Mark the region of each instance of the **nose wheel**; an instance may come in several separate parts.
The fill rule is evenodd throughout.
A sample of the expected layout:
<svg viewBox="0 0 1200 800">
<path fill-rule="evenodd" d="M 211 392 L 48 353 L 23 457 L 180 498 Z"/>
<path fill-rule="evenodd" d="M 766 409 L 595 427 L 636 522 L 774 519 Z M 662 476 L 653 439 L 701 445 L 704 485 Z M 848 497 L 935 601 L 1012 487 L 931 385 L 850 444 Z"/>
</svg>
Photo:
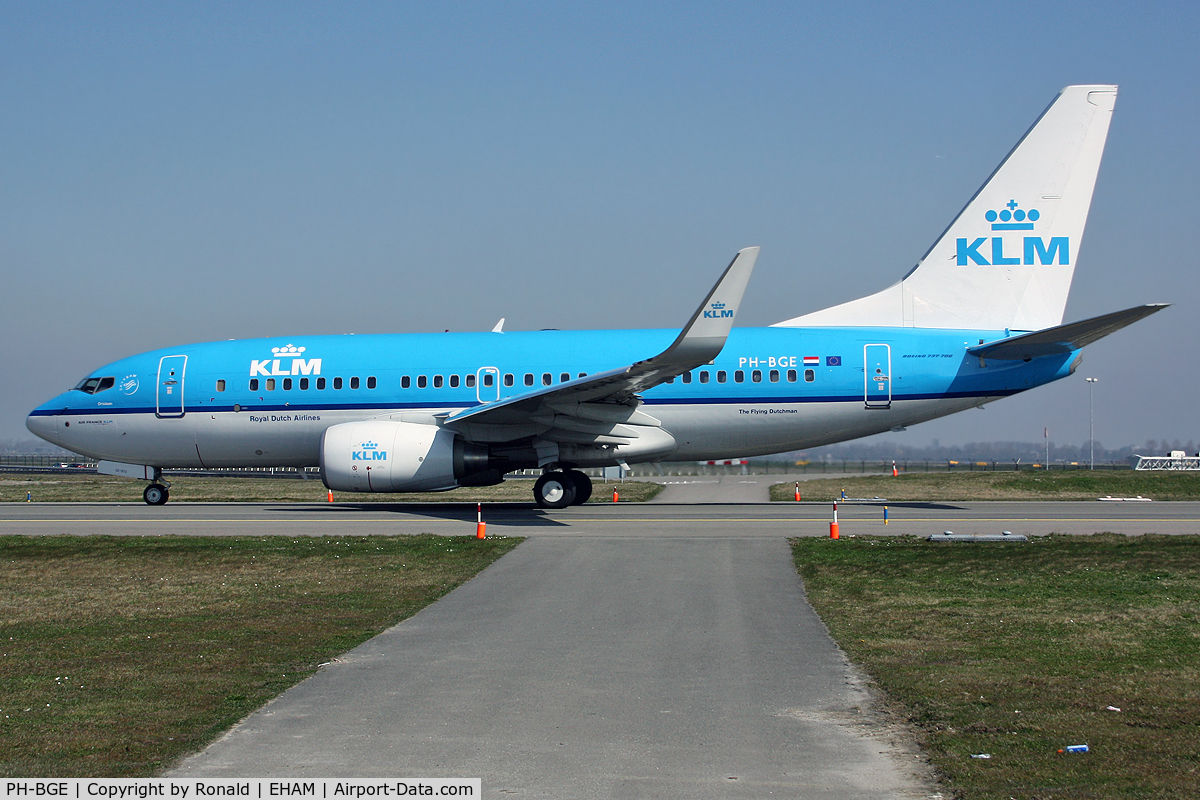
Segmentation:
<svg viewBox="0 0 1200 800">
<path fill-rule="evenodd" d="M 156 506 L 165 504 L 169 498 L 169 491 L 167 487 L 156 483 L 152 483 L 146 487 L 143 494 L 143 498 L 146 504 Z"/>
</svg>

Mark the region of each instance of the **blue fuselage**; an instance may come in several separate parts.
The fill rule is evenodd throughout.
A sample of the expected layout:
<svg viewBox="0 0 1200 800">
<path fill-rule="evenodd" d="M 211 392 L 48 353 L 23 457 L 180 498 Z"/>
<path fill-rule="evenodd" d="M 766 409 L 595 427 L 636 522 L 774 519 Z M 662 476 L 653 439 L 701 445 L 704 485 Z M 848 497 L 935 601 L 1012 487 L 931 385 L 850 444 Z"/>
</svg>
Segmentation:
<svg viewBox="0 0 1200 800">
<path fill-rule="evenodd" d="M 628 330 L 315 336 L 202 343 L 154 351 L 113 362 L 31 412 L 26 425 L 37 435 L 94 459 L 173 467 L 196 466 L 317 465 L 322 434 L 330 425 L 381 416 L 433 423 L 460 411 L 633 363 L 666 349 L 678 330 Z M 967 347 L 1006 336 L 1004 331 L 925 330 L 898 328 L 778 328 L 734 329 L 716 360 L 642 393 L 642 410 L 658 419 L 679 445 L 671 460 L 716 459 L 766 454 L 840 441 L 921 422 L 1041 385 L 1070 374 L 1079 352 L 1020 361 L 982 360 L 965 352 Z"/>
</svg>

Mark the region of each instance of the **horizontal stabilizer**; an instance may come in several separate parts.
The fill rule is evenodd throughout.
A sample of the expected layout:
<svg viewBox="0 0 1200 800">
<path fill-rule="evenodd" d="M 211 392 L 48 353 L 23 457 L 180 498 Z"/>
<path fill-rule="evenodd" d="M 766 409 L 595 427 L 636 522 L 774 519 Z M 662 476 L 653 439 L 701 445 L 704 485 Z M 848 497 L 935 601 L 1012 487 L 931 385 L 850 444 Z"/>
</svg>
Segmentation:
<svg viewBox="0 0 1200 800">
<path fill-rule="evenodd" d="M 1079 349 L 1143 318 L 1166 308 L 1169 304 L 1147 304 L 1081 321 L 1002 339 L 968 348 L 968 352 L 981 357 L 1005 360 L 1026 360 L 1043 356 L 1067 354 Z"/>
</svg>

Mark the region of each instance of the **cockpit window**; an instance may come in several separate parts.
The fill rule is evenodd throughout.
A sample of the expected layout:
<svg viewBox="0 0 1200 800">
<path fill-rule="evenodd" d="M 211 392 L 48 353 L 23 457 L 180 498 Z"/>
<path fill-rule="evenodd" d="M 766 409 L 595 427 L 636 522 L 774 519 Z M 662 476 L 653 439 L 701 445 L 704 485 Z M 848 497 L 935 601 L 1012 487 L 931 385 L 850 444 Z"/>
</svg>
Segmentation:
<svg viewBox="0 0 1200 800">
<path fill-rule="evenodd" d="M 112 388 L 115 383 L 115 377 L 90 377 L 83 379 L 74 389 L 89 394 L 94 394 Z"/>
</svg>

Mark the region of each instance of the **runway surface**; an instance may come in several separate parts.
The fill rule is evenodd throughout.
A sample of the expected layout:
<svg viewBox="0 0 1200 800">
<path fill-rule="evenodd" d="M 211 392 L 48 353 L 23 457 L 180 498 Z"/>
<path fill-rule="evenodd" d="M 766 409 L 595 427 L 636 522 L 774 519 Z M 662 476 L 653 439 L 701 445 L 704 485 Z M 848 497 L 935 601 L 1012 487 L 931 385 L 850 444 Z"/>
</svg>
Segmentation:
<svg viewBox="0 0 1200 800">
<path fill-rule="evenodd" d="M 384 535 L 404 534 L 475 535 L 475 504 L 343 503 L 284 504 L 262 503 L 174 503 L 152 508 L 142 504 L 66 503 L 0 504 L 0 534 L 209 535 Z M 484 505 L 489 535 L 670 539 L 736 538 L 741 539 L 827 535 L 833 507 L 827 503 L 695 503 L 595 504 L 549 511 L 522 503 Z M 1086 534 L 1107 531 L 1129 534 L 1158 533 L 1200 533 L 1200 502 L 1107 503 L 1093 502 L 1028 502 L 888 503 L 888 525 L 883 522 L 884 502 L 840 503 L 838 511 L 841 535 L 961 533 L 997 533 L 1003 530 L 1030 535 L 1057 533 Z"/>
<path fill-rule="evenodd" d="M 906 732 L 889 727 L 872 704 L 855 669 L 846 661 L 806 602 L 785 541 L 790 536 L 827 536 L 830 504 L 747 502 L 766 487 L 727 479 L 729 484 L 675 483 L 674 502 L 592 505 L 550 512 L 523 503 L 484 506 L 489 535 L 523 535 L 530 539 L 463 587 L 288 691 L 173 772 L 181 777 L 481 777 L 485 797 L 722 797 L 885 798 L 929 796 L 934 790 Z M 0 504 L 0 534 L 267 535 L 475 534 L 475 507 L 461 504 L 167 504 Z M 1042 503 L 889 503 L 889 525 L 882 525 L 882 504 L 842 503 L 839 509 L 842 536 L 934 532 L 1200 533 L 1200 503 Z M 724 503 L 684 502 L 689 498 L 723 497 Z"/>
</svg>

